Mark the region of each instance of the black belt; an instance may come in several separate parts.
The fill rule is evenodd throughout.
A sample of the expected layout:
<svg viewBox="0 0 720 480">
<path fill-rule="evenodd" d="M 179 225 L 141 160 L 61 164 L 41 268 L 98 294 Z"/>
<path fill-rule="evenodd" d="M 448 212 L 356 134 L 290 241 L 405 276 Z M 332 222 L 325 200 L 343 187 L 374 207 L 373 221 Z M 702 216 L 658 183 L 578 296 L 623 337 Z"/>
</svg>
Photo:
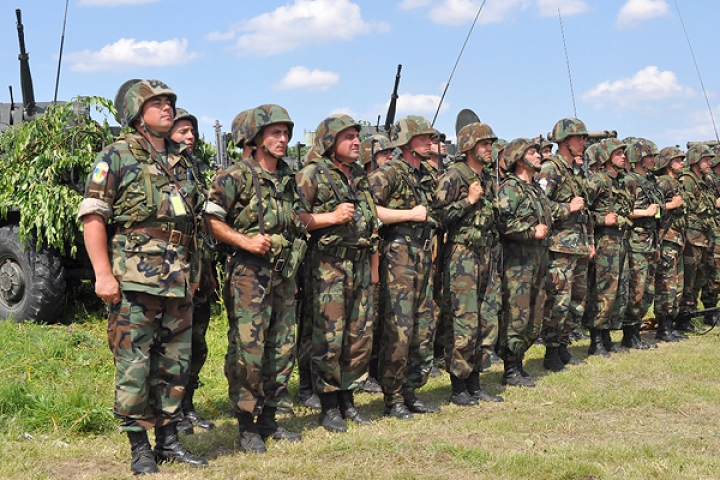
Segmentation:
<svg viewBox="0 0 720 480">
<path fill-rule="evenodd" d="M 230 247 L 232 253 L 231 258 L 239 263 L 251 264 L 272 270 L 276 272 L 281 272 L 287 260 L 287 257 L 281 255 L 275 262 L 271 262 L 265 258 L 253 254 L 237 247 Z"/>
<path fill-rule="evenodd" d="M 365 259 L 369 256 L 370 247 L 360 248 L 343 246 L 331 247 L 321 247 L 316 245 L 313 250 L 322 254 L 346 260 L 355 261 L 361 261 Z"/>
<path fill-rule="evenodd" d="M 185 234 L 178 230 L 170 230 L 170 231 L 157 228 L 152 228 L 144 226 L 139 226 L 137 227 L 118 227 L 117 232 L 115 233 L 125 235 L 133 233 L 145 234 L 153 238 L 164 240 L 174 245 L 180 245 L 188 248 L 192 243 L 193 237 Z"/>
<path fill-rule="evenodd" d="M 383 238 L 386 238 L 390 235 L 398 235 L 407 236 L 412 238 L 416 238 L 420 240 L 431 240 L 435 234 L 435 229 L 427 226 L 419 226 L 393 225 L 389 225 L 383 233 Z"/>
<path fill-rule="evenodd" d="M 432 247 L 432 238 L 427 239 L 423 240 L 419 238 L 409 236 L 400 234 L 391 233 L 384 236 L 384 242 L 395 242 L 404 244 L 420 248 L 428 252 Z"/>
<path fill-rule="evenodd" d="M 602 227 L 595 227 L 595 236 L 602 235 L 619 236 L 624 237 L 628 231 L 615 227 L 611 227 L 606 226 Z"/>
</svg>

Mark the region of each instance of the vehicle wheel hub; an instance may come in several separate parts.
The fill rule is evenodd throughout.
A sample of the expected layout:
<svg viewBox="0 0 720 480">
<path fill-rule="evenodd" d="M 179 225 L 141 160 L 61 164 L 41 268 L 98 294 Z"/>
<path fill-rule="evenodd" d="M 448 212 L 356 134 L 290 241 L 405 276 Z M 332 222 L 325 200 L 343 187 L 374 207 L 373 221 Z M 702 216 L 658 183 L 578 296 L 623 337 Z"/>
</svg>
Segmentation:
<svg viewBox="0 0 720 480">
<path fill-rule="evenodd" d="M 10 259 L 6 259 L 4 263 L 0 267 L 0 295 L 6 303 L 15 303 L 22 299 L 25 287 L 25 282 L 23 273 L 19 264 Z"/>
</svg>

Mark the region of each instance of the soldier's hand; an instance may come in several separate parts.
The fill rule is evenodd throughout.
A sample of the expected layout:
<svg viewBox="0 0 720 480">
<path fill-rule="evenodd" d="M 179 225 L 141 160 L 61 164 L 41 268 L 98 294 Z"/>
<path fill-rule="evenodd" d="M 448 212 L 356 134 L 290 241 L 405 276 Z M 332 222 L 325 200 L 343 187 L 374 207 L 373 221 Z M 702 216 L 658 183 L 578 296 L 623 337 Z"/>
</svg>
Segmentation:
<svg viewBox="0 0 720 480">
<path fill-rule="evenodd" d="M 482 186 L 479 181 L 474 181 L 469 187 L 467 201 L 472 205 L 476 204 L 484 193 Z"/>
<path fill-rule="evenodd" d="M 604 218 L 604 222 L 606 226 L 616 226 L 618 223 L 618 216 L 616 213 L 612 212 L 607 214 L 606 214 Z"/>
<path fill-rule="evenodd" d="M 191 292 L 193 296 L 194 296 L 198 289 L 200 284 L 199 282 L 195 282 L 191 284 Z"/>
<path fill-rule="evenodd" d="M 679 208 L 684 204 L 684 201 L 681 195 L 674 195 L 670 203 L 671 205 L 670 209 L 674 209 Z"/>
<path fill-rule="evenodd" d="M 657 213 L 659 209 L 659 205 L 657 204 L 652 204 L 648 207 L 647 212 L 649 217 L 654 217 Z"/>
<path fill-rule="evenodd" d="M 270 249 L 271 245 L 271 240 L 270 236 L 266 234 L 262 235 L 259 234 L 252 237 L 250 237 L 245 249 L 251 253 L 258 255 L 264 255 Z"/>
<path fill-rule="evenodd" d="M 570 212 L 573 213 L 577 212 L 583 209 L 585 204 L 585 201 L 583 197 L 575 197 L 571 200 L 570 205 Z"/>
<path fill-rule="evenodd" d="M 591 260 L 595 257 L 596 253 L 596 251 L 595 246 L 591 244 L 590 246 L 590 250 L 589 259 Z"/>
<path fill-rule="evenodd" d="M 716 201 L 716 207 L 719 208 L 720 208 L 720 198 L 717 198 Z"/>
<path fill-rule="evenodd" d="M 95 288 L 96 295 L 102 300 L 110 304 L 120 303 L 121 297 L 119 284 L 112 274 L 108 274 L 96 277 Z"/>
<path fill-rule="evenodd" d="M 425 222 L 427 218 L 427 207 L 420 205 L 418 205 L 411 209 L 410 214 L 410 221 L 417 222 Z"/>
<path fill-rule="evenodd" d="M 348 222 L 353 219 L 353 217 L 355 210 L 355 206 L 350 203 L 341 203 L 335 210 L 334 212 L 336 220 L 335 224 L 343 224 Z"/>
<path fill-rule="evenodd" d="M 543 224 L 539 224 L 535 226 L 534 238 L 537 240 L 540 240 L 545 239 L 549 231 L 548 226 Z"/>
</svg>

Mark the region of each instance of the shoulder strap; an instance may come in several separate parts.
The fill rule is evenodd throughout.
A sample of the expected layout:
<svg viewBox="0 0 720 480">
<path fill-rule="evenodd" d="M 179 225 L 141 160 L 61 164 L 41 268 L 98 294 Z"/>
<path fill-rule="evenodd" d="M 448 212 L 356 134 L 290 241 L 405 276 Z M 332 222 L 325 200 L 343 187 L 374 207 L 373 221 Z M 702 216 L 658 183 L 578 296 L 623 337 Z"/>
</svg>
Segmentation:
<svg viewBox="0 0 720 480">
<path fill-rule="evenodd" d="M 347 202 L 346 196 L 342 195 L 337 184 L 332 176 L 326 166 L 318 162 L 316 165 L 319 171 L 326 176 L 331 187 L 335 195 L 340 203 L 344 203 Z"/>
<path fill-rule="evenodd" d="M 249 169 L 252 176 L 252 180 L 255 191 L 258 201 L 258 222 L 259 232 L 262 236 L 265 234 L 264 215 L 264 210 L 260 188 L 258 175 L 251 163 L 245 159 L 239 160 L 246 165 Z"/>
</svg>

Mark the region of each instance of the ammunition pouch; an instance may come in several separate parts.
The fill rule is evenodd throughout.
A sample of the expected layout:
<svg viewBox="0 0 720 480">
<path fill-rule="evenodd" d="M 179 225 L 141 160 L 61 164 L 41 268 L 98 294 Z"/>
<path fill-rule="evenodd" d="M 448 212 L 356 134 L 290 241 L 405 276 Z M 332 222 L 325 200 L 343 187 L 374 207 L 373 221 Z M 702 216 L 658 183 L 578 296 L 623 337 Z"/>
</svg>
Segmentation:
<svg viewBox="0 0 720 480">
<path fill-rule="evenodd" d="M 283 249 L 283 252 L 288 251 L 285 263 L 281 271 L 281 276 L 285 279 L 293 279 L 297 273 L 304 259 L 307 249 L 307 243 L 303 238 L 299 237 L 294 239 L 291 245 Z"/>
</svg>

